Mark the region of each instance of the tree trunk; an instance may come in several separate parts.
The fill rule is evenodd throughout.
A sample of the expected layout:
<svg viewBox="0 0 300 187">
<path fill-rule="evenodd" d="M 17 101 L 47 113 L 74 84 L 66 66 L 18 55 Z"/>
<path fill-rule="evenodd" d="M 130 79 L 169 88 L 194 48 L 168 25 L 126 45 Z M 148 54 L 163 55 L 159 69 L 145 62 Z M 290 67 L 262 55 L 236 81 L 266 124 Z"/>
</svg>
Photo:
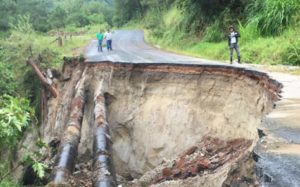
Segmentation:
<svg viewBox="0 0 300 187">
<path fill-rule="evenodd" d="M 58 92 L 48 81 L 44 76 L 41 71 L 38 67 L 33 61 L 29 60 L 26 62 L 31 65 L 33 69 L 39 78 L 41 82 L 52 95 L 55 99 L 58 95 Z"/>
</svg>

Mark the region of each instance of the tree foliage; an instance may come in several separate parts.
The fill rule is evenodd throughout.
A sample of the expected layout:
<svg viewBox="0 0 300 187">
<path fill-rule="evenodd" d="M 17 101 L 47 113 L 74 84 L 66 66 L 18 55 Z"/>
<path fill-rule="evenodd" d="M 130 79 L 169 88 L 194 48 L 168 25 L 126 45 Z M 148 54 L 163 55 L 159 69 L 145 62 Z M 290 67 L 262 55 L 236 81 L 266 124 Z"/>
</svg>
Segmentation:
<svg viewBox="0 0 300 187">
<path fill-rule="evenodd" d="M 16 142 L 20 137 L 24 128 L 28 126 L 32 115 L 33 115 L 33 111 L 31 107 L 30 106 L 29 101 L 23 98 L 13 97 L 8 95 L 4 95 L 0 97 L 0 137 L 1 147 L 11 147 L 15 146 Z"/>
<path fill-rule="evenodd" d="M 0 31 L 6 31 L 10 29 L 10 25 L 15 25 L 16 21 L 17 21 L 19 16 L 28 16 L 32 25 L 35 31 L 46 32 L 52 29 L 64 28 L 67 25 L 74 25 L 79 27 L 91 24 L 101 24 L 105 22 L 112 25 L 113 10 L 113 0 L 50 0 L 26 0 L 22 1 L 0 0 Z"/>
<path fill-rule="evenodd" d="M 49 18 L 49 22 L 51 26 L 51 27 L 56 29 L 58 28 L 62 28 L 66 26 L 67 22 L 67 19 L 66 21 L 67 14 L 66 10 L 59 6 L 57 6 L 50 14 Z"/>
<path fill-rule="evenodd" d="M 130 21 L 131 20 L 137 19 L 141 19 L 146 15 L 148 11 L 152 11 L 152 13 L 154 8 L 157 11 L 153 11 L 155 12 L 160 11 L 160 12 L 171 5 L 171 4 L 175 2 L 175 0 L 115 0 L 114 4 L 115 10 L 114 19 L 114 24 L 118 26 L 120 26 Z M 159 18 L 159 15 L 155 15 L 158 16 Z"/>
<path fill-rule="evenodd" d="M 49 167 L 49 163 L 47 163 L 43 162 L 43 153 L 47 148 L 47 144 L 40 139 L 38 139 L 35 144 L 38 149 L 35 151 L 30 150 L 25 148 L 26 150 L 26 151 L 22 158 L 21 163 L 23 166 L 27 167 L 31 167 L 36 174 L 39 179 L 41 179 L 45 177 L 45 170 Z M 37 182 L 39 181 L 34 181 Z"/>
<path fill-rule="evenodd" d="M 212 0 L 208 1 L 204 0 L 200 0 L 196 1 L 192 0 L 183 0 L 177 2 L 177 5 L 180 10 L 182 10 L 182 14 L 184 15 L 184 19 L 182 23 L 182 28 L 191 33 L 196 33 L 204 31 L 206 27 L 213 23 L 217 20 L 222 19 L 222 22 L 219 22 L 219 28 L 229 24 L 236 23 L 239 19 L 243 19 L 243 13 L 245 8 L 248 1 L 244 0 Z"/>
</svg>

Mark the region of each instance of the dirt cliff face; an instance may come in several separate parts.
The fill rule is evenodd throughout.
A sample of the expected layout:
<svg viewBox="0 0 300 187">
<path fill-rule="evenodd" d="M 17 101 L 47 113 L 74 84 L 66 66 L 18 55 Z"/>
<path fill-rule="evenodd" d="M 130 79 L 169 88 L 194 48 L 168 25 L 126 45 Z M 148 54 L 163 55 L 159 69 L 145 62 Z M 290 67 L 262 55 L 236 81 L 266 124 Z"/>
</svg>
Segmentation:
<svg viewBox="0 0 300 187">
<path fill-rule="evenodd" d="M 225 180 L 232 164 L 236 162 L 253 148 L 258 138 L 257 131 L 263 117 L 271 110 L 273 102 L 278 99 L 281 85 L 263 73 L 238 68 L 223 66 L 191 65 L 187 66 L 162 64 L 127 64 L 104 62 L 95 65 L 71 64 L 65 66 L 63 76 L 69 78 L 64 81 L 58 81 L 57 85 L 60 95 L 58 99 L 48 99 L 44 122 L 41 128 L 41 134 L 46 142 L 62 142 L 71 110 L 71 101 L 75 94 L 79 80 L 84 79 L 85 101 L 82 123 L 80 130 L 80 142 L 78 146 L 77 163 L 75 167 L 75 174 L 71 178 L 70 184 L 74 186 L 80 178 L 75 176 L 82 171 L 81 164 L 86 164 L 85 173 L 91 172 L 91 176 L 84 179 L 93 182 L 93 170 L 91 166 L 94 158 L 93 150 L 95 129 L 94 124 L 94 99 L 96 92 L 102 92 L 105 98 L 106 116 L 110 134 L 108 138 L 111 144 L 112 165 L 114 169 L 114 174 L 118 184 L 136 185 L 155 184 L 159 186 L 196 186 L 200 184 L 207 186 L 221 186 Z M 196 147 L 192 153 L 181 155 L 190 147 Z M 214 141 L 207 143 L 207 137 L 217 138 Z M 206 163 L 205 167 L 198 163 L 202 160 Z M 50 159 L 54 160 L 59 153 Z"/>
<path fill-rule="evenodd" d="M 134 68 L 134 66 L 114 67 L 100 67 L 91 68 L 89 89 L 93 90 L 98 82 L 104 81 L 104 92 L 109 96 L 108 111 L 108 122 L 110 126 L 113 143 L 113 151 L 114 163 L 120 167 L 116 167 L 117 173 L 129 173 L 136 177 L 156 166 L 165 159 L 171 159 L 184 150 L 198 143 L 205 136 L 211 136 L 226 139 L 243 138 L 253 140 L 257 140 L 257 129 L 264 114 L 269 110 L 271 105 L 268 94 L 260 81 L 247 76 L 231 74 L 226 72 L 207 72 L 204 68 L 195 73 L 197 68 L 176 67 L 156 67 Z"/>
</svg>

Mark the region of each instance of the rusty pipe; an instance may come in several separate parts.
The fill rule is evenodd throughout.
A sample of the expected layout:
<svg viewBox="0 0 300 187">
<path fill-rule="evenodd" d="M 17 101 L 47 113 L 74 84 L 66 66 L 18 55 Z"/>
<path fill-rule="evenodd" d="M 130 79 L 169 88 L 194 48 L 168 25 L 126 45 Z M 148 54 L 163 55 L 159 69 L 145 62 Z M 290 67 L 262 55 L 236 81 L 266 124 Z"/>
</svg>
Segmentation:
<svg viewBox="0 0 300 187">
<path fill-rule="evenodd" d="M 41 71 L 38 67 L 33 61 L 29 60 L 27 60 L 27 63 L 31 65 L 33 69 L 39 78 L 41 82 L 47 89 L 48 90 L 49 90 L 54 98 L 56 98 L 58 96 L 58 92 L 48 81 L 44 76 Z"/>
<path fill-rule="evenodd" d="M 105 98 L 102 92 L 96 94 L 94 101 L 95 101 L 94 113 L 95 117 L 94 128 L 95 128 L 93 149 L 94 155 L 94 161 L 93 165 L 95 178 L 93 182 L 95 187 L 106 187 L 115 186 L 111 161 L 111 157 L 110 146 L 111 142 L 109 132 L 109 126 L 106 119 L 106 113 Z"/>
<path fill-rule="evenodd" d="M 75 160 L 77 155 L 77 151 L 80 139 L 81 123 L 82 123 L 84 108 L 85 100 L 84 79 L 80 80 L 75 96 L 72 100 L 71 107 L 71 111 L 67 125 L 63 135 L 62 143 L 59 150 L 59 156 L 56 162 L 56 165 L 53 171 L 53 175 L 52 184 L 53 186 L 66 185 L 68 184 L 68 180 L 71 173 L 73 172 L 75 164 Z"/>
</svg>

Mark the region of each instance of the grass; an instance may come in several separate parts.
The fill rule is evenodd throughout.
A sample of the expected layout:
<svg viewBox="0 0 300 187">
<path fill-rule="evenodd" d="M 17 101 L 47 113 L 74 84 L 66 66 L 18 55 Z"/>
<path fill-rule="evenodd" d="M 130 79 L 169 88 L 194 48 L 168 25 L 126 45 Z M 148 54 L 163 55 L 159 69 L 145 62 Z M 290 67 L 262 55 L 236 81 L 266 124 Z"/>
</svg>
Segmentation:
<svg viewBox="0 0 300 187">
<path fill-rule="evenodd" d="M 227 37 L 219 38 L 222 34 L 214 33 L 216 25 L 211 25 L 208 30 L 195 36 L 185 32 L 180 29 L 179 21 L 182 20 L 182 15 L 175 5 L 173 7 L 166 11 L 161 18 L 161 23 L 158 23 L 160 31 L 158 36 L 157 33 L 157 28 L 149 28 L 145 29 L 145 40 L 154 46 L 160 48 L 177 53 L 213 60 L 229 61 L 229 51 L 227 41 Z M 241 34 L 239 44 L 243 63 L 255 64 L 272 65 L 284 64 L 285 65 L 300 65 L 300 39 L 300 25 L 293 25 L 283 31 L 280 35 L 272 36 L 266 36 L 262 37 L 260 32 L 257 27 L 258 23 L 254 21 L 243 26 L 241 23 L 237 26 Z M 143 20 L 132 24 L 130 28 L 145 28 L 145 24 L 147 21 L 147 17 Z M 220 30 L 217 32 L 223 32 L 226 37 L 228 30 Z M 218 21 L 214 24 L 218 25 Z M 208 33 L 209 37 L 205 37 Z M 213 41 L 220 41 L 218 42 L 211 42 Z"/>
<path fill-rule="evenodd" d="M 84 28 L 72 29 L 72 32 L 79 32 L 83 30 L 84 34 L 76 36 L 72 36 L 72 40 L 68 36 L 66 40 L 64 38 L 63 42 L 63 46 L 61 47 L 58 46 L 57 43 L 54 43 L 48 47 L 58 52 L 62 56 L 71 56 L 78 55 L 83 54 L 83 50 L 84 48 L 90 41 L 91 40 L 95 38 L 96 34 L 100 30 L 105 30 L 105 25 L 91 25 L 93 26 L 88 26 Z M 49 43 L 54 40 L 57 37 L 45 36 L 38 40 L 42 42 L 45 44 Z M 78 53 L 77 49 L 79 49 L 79 54 Z"/>
<path fill-rule="evenodd" d="M 244 27 L 241 23 L 238 26 L 241 36 L 239 44 L 243 63 L 256 64 L 264 65 L 270 67 L 271 70 L 283 72 L 289 72 L 293 74 L 300 74 L 300 69 L 287 68 L 285 65 L 299 65 L 300 57 L 299 59 L 300 53 L 300 25 L 294 25 L 286 30 L 281 34 L 277 36 L 262 37 L 257 28 L 257 23 L 253 22 L 251 24 L 247 23 Z M 229 51 L 226 38 L 219 42 L 206 42 L 202 41 L 203 33 L 198 36 L 192 36 L 188 33 L 181 32 L 179 23 L 182 18 L 182 16 L 176 6 L 174 6 L 163 13 L 163 15 L 160 20 L 163 22 L 157 25 L 163 25 L 161 29 L 163 34 L 162 36 L 157 36 L 156 33 L 157 28 L 145 28 L 144 22 L 147 22 L 147 17 L 143 20 L 133 20 L 121 29 L 139 29 L 144 28 L 145 38 L 146 42 L 147 42 L 155 47 L 180 54 L 213 60 L 229 61 Z M 294 59 L 291 61 L 291 57 L 298 58 L 298 61 Z M 227 35 L 227 30 L 221 31 Z M 297 52 L 294 48 L 299 50 Z"/>
<path fill-rule="evenodd" d="M 298 44 L 297 41 L 300 36 L 300 25 L 285 30 L 281 35 L 274 37 L 261 37 L 256 29 L 255 25 L 248 25 L 244 28 L 241 24 L 238 29 L 241 34 L 241 36 L 239 44 L 243 63 L 254 64 L 260 65 L 259 68 L 269 71 L 273 71 L 293 74 L 296 75 L 300 75 L 300 70 L 299 66 L 293 67 L 287 65 L 295 64 L 284 57 L 286 56 L 296 56 L 300 54 L 299 50 L 297 54 L 286 54 L 292 45 L 290 44 Z M 197 37 L 198 36 L 190 37 L 187 33 L 179 32 L 176 26 L 176 20 L 180 19 L 180 15 L 175 13 L 174 8 L 168 11 L 163 18 L 165 27 L 163 33 L 163 37 L 156 37 L 151 29 L 144 29 L 145 37 L 146 42 L 147 42 L 155 47 L 163 49 L 172 52 L 206 59 L 224 61 L 228 63 L 229 61 L 229 50 L 227 45 L 227 39 L 225 38 L 220 42 L 205 42 L 201 40 L 201 36 Z M 143 23 L 136 22 L 127 27 L 130 29 L 143 28 Z M 297 49 L 300 49 L 299 45 Z"/>
<path fill-rule="evenodd" d="M 73 35 L 71 39 L 69 36 L 63 38 L 63 45 L 59 46 L 56 40 L 58 36 L 52 36 L 48 34 L 43 33 L 30 32 L 32 33 L 22 33 L 17 31 L 13 31 L 10 37 L 2 40 L 7 44 L 4 46 L 8 47 L 8 52 L 12 54 L 10 56 L 19 55 L 16 61 L 20 61 L 25 62 L 29 56 L 28 51 L 29 46 L 31 46 L 34 54 L 44 54 L 45 60 L 52 64 L 50 66 L 58 67 L 60 66 L 63 58 L 65 56 L 71 57 L 83 55 L 85 46 L 87 46 L 91 40 L 95 38 L 97 33 L 100 29 L 105 30 L 103 25 L 94 25 L 89 27 L 75 29 L 70 33 L 80 32 L 81 34 L 77 35 Z M 64 32 L 68 32 L 67 28 Z M 15 53 L 16 50 L 19 53 Z"/>
<path fill-rule="evenodd" d="M 282 60 L 281 54 L 284 53 L 287 47 L 290 47 L 290 43 L 294 37 L 298 35 L 299 31 L 291 29 L 287 31 L 281 36 L 277 37 L 258 38 L 253 41 L 249 40 L 243 41 L 242 39 L 240 45 L 244 64 L 245 63 L 253 64 L 260 69 L 276 72 L 287 73 L 295 75 L 300 75 L 300 66 L 294 66 L 284 65 L 288 64 Z M 191 56 L 207 59 L 224 61 L 228 62 L 229 53 L 226 41 L 216 43 L 202 42 L 197 38 L 186 40 L 187 41 L 182 40 L 179 43 L 173 42 L 169 39 L 165 42 L 166 38 L 162 40 L 158 38 L 152 38 L 150 30 L 145 30 L 145 35 L 146 41 L 156 47 L 161 48 L 168 51 Z"/>
</svg>

